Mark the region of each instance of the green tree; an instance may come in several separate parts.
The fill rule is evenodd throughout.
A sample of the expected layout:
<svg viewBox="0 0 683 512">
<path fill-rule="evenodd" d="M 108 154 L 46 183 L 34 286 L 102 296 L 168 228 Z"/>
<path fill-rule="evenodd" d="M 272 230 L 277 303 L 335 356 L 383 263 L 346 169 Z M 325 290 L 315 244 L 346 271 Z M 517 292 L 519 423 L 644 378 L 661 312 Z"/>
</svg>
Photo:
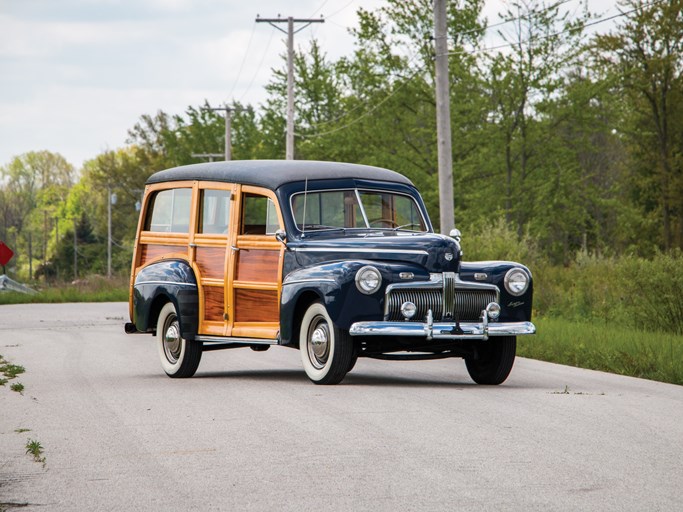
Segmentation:
<svg viewBox="0 0 683 512">
<path fill-rule="evenodd" d="M 494 177 L 495 189 L 486 188 L 491 197 L 500 197 L 506 221 L 515 226 L 520 234 L 535 212 L 537 195 L 530 192 L 536 183 L 542 183 L 549 168 L 557 169 L 557 162 L 546 162 L 544 156 L 549 147 L 557 119 L 550 118 L 545 112 L 562 93 L 565 71 L 575 63 L 581 48 L 582 28 L 588 18 L 585 12 L 570 19 L 568 11 L 561 11 L 562 1 L 547 3 L 542 0 L 514 0 L 501 17 L 502 27 L 498 32 L 508 45 L 501 51 L 487 55 L 484 59 L 488 72 L 487 83 L 490 102 L 488 134 L 495 150 L 486 152 L 491 159 L 484 172 Z"/>
<path fill-rule="evenodd" d="M 634 178 L 633 198 L 644 210 L 647 215 L 652 215 L 659 219 L 660 245 L 667 250 L 675 246 L 683 248 L 683 164 L 681 157 L 683 146 L 683 8 L 682 0 L 669 0 L 658 2 L 648 2 L 640 0 L 629 0 L 622 4 L 627 16 L 614 32 L 596 39 L 596 47 L 604 64 L 620 79 L 622 96 L 628 105 L 623 125 L 623 135 L 628 138 Z"/>
<path fill-rule="evenodd" d="M 7 165 L 0 169 L 0 175 L 4 184 L 2 207 L 5 217 L 3 228 L 6 234 L 14 233 L 16 257 L 15 265 L 21 265 L 22 272 L 26 272 L 28 279 L 33 279 L 34 259 L 37 255 L 40 260 L 46 261 L 50 225 L 59 206 L 65 199 L 68 190 L 73 182 L 74 169 L 61 155 L 45 151 L 26 153 L 16 157 Z"/>
</svg>

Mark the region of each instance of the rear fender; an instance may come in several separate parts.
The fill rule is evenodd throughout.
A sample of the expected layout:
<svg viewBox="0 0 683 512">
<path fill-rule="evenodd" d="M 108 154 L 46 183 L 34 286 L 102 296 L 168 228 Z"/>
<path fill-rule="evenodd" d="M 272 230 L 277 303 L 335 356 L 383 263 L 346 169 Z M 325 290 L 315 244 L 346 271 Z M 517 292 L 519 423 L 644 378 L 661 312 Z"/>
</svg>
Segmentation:
<svg viewBox="0 0 683 512">
<path fill-rule="evenodd" d="M 150 264 L 138 272 L 134 284 L 133 307 L 133 321 L 138 331 L 149 332 L 155 330 L 159 312 L 166 302 L 172 302 L 178 314 L 182 336 L 187 339 L 194 339 L 198 328 L 198 291 L 196 278 L 190 264 L 183 260 L 165 260 Z"/>
</svg>

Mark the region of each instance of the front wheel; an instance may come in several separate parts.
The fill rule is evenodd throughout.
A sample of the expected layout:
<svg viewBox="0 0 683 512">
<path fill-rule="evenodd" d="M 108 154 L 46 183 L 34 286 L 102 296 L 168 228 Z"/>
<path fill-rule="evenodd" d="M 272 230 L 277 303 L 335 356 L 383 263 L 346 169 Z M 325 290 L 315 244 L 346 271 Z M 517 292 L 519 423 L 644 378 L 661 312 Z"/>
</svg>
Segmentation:
<svg viewBox="0 0 683 512">
<path fill-rule="evenodd" d="M 168 376 L 174 378 L 188 378 L 194 375 L 200 362 L 202 354 L 202 346 L 200 342 L 187 340 L 181 336 L 180 323 L 174 305 L 169 302 L 162 309 L 159 315 L 157 325 L 157 345 L 162 367 Z"/>
<path fill-rule="evenodd" d="M 317 384 L 336 384 L 342 381 L 351 366 L 354 353 L 353 348 L 353 342 L 348 332 L 336 327 L 330 318 L 325 306 L 318 301 L 309 306 L 302 318 L 299 343 L 300 353 L 305 372 L 311 381 Z"/>
<path fill-rule="evenodd" d="M 508 336 L 504 337 L 495 337 L 480 343 L 477 347 L 477 357 L 465 358 L 466 366 L 470 376 L 476 383 L 488 385 L 498 385 L 505 381 L 509 374 L 514 363 L 516 352 L 516 336 Z"/>
</svg>

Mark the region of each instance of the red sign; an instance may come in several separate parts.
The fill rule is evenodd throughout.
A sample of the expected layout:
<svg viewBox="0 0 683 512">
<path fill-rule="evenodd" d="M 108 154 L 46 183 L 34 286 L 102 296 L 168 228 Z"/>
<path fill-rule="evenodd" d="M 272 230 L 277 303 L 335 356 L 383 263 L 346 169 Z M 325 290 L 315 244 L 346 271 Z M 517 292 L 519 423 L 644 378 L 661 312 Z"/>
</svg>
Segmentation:
<svg viewBox="0 0 683 512">
<path fill-rule="evenodd" d="M 3 243 L 5 242 L 0 241 L 0 265 L 6 265 L 10 261 L 14 254 L 12 250 L 8 246 Z"/>
</svg>

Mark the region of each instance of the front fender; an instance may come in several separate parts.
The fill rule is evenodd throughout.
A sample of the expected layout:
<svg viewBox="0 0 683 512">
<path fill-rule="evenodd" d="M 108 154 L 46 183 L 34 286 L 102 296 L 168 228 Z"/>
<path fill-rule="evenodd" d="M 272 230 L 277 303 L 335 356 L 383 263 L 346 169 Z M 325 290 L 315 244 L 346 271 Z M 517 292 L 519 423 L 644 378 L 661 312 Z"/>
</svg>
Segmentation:
<svg viewBox="0 0 683 512">
<path fill-rule="evenodd" d="M 500 322 L 522 322 L 531 320 L 533 293 L 533 279 L 530 270 L 525 266 L 518 263 L 506 261 L 483 261 L 479 262 L 461 262 L 460 278 L 465 281 L 482 282 L 495 284 L 500 290 L 500 303 L 501 309 Z M 513 296 L 506 289 L 504 283 L 505 274 L 513 268 L 520 268 L 526 271 L 530 280 L 529 286 L 525 293 L 520 296 Z"/>
<path fill-rule="evenodd" d="M 416 265 L 404 264 L 400 265 L 376 261 L 360 260 L 347 260 L 312 266 L 291 272 L 283 281 L 281 298 L 280 333 L 283 344 L 290 344 L 298 331 L 297 320 L 301 301 L 305 299 L 306 305 L 316 299 L 321 300 L 326 307 L 331 319 L 339 328 L 348 330 L 354 322 L 382 319 L 386 286 L 398 280 L 400 272 L 410 272 L 418 278 L 424 279 L 428 274 L 423 268 Z M 365 265 L 371 265 L 378 269 L 382 276 L 382 284 L 376 293 L 368 295 L 360 292 L 356 286 L 355 277 L 358 270 Z"/>
<path fill-rule="evenodd" d="M 157 315 L 164 303 L 169 301 L 173 303 L 178 314 L 182 336 L 187 339 L 194 339 L 198 326 L 198 291 L 196 279 L 193 271 L 188 262 L 181 260 L 163 260 L 149 265 L 138 272 L 134 284 L 133 309 L 133 321 L 138 331 L 146 332 L 153 331 L 156 326 Z"/>
</svg>

